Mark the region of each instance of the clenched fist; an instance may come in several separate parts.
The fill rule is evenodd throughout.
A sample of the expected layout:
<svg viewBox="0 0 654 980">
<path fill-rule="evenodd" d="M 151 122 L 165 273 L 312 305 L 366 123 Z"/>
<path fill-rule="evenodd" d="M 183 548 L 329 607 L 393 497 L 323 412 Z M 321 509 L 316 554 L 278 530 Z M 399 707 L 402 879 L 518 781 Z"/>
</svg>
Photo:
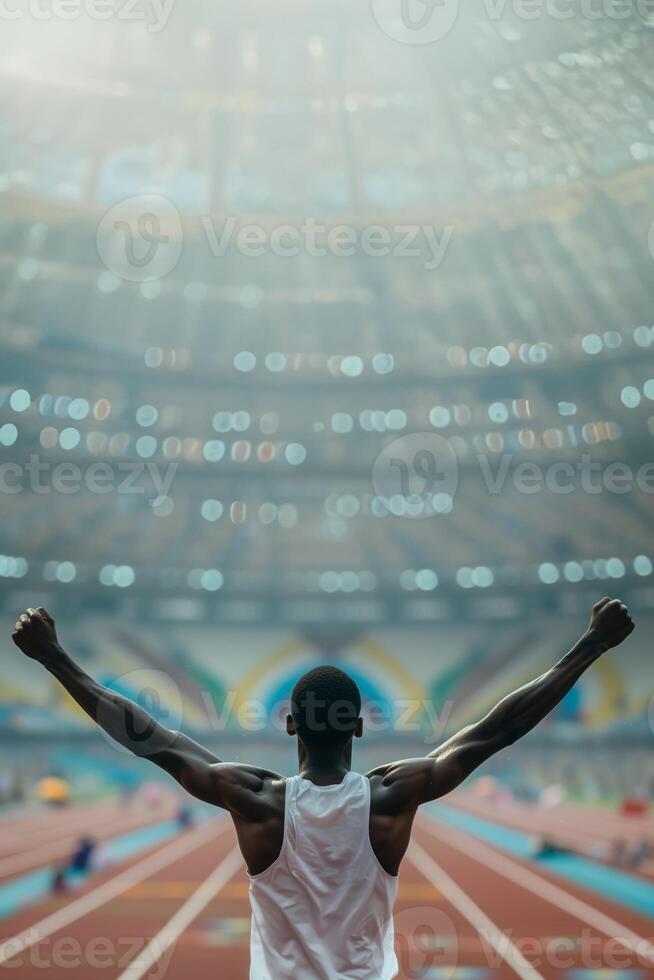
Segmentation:
<svg viewBox="0 0 654 980">
<path fill-rule="evenodd" d="M 58 647 L 58 642 L 54 620 L 44 608 L 35 609 L 29 608 L 19 619 L 16 623 L 12 635 L 13 641 L 25 655 L 40 662 L 44 662 Z"/>
<path fill-rule="evenodd" d="M 626 605 L 619 600 L 603 597 L 593 608 L 588 633 L 600 648 L 604 652 L 619 645 L 631 634 L 635 627 Z"/>
</svg>

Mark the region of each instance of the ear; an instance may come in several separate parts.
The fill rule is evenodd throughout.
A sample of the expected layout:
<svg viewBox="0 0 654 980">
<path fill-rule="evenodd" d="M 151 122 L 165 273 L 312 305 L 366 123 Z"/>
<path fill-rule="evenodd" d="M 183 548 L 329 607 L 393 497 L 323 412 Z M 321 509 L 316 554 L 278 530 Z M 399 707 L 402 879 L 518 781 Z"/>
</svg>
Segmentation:
<svg viewBox="0 0 654 980">
<path fill-rule="evenodd" d="M 297 732 L 294 720 L 291 714 L 287 714 L 286 719 L 286 731 L 289 736 L 296 736 Z"/>
<path fill-rule="evenodd" d="M 361 738 L 363 734 L 363 718 L 359 717 L 357 720 L 354 732 L 354 737 Z"/>
</svg>

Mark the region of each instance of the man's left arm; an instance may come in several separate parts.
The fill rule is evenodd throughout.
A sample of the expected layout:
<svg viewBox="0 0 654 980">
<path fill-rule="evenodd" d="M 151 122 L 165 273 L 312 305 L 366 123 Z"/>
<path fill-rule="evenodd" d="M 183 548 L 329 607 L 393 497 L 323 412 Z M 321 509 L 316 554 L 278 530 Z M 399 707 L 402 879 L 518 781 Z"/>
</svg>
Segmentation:
<svg viewBox="0 0 654 980">
<path fill-rule="evenodd" d="M 547 672 L 504 698 L 480 721 L 463 729 L 424 759 L 403 760 L 369 774 L 382 778 L 390 812 L 402 812 L 434 800 L 452 791 L 492 755 L 514 743 L 528 733 L 556 707 L 588 668 L 606 651 L 620 644 L 635 629 L 627 608 L 619 601 L 605 597 L 594 606 L 589 627 L 573 649 Z"/>
</svg>

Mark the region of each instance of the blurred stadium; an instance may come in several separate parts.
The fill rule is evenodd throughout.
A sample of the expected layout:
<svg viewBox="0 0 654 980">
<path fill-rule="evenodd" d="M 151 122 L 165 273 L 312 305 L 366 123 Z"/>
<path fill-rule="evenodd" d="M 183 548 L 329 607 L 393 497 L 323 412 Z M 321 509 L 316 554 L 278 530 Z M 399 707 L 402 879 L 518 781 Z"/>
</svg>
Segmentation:
<svg viewBox="0 0 654 980">
<path fill-rule="evenodd" d="M 65 646 L 98 678 L 228 757 L 293 771 L 292 746 L 277 723 L 295 677 L 317 662 L 342 662 L 363 688 L 371 731 L 354 760 L 363 772 L 392 755 L 425 754 L 451 731 L 479 717 L 505 693 L 551 666 L 575 641 L 595 600 L 614 592 L 631 606 L 640 627 L 625 648 L 601 661 L 527 742 L 499 756 L 453 803 L 468 821 L 463 830 L 496 846 L 491 824 L 585 855 L 586 864 L 616 870 L 642 894 L 654 871 L 652 722 L 654 597 L 654 61 L 648 4 L 570 5 L 572 17 L 470 2 L 445 37 L 424 45 L 396 40 L 399 3 L 191 0 L 166 10 L 114 8 L 109 17 L 3 16 L 0 170 L 0 565 L 3 632 L 0 638 L 0 793 L 9 840 L 0 857 L 3 937 L 12 936 L 72 897 L 47 898 L 49 876 L 80 833 L 102 838 L 112 863 L 126 861 L 184 830 L 179 798 L 151 767 L 116 750 L 44 673 L 13 651 L 9 636 L 15 617 L 25 606 L 44 605 L 56 616 Z M 203 932 L 187 936 L 167 976 L 223 962 L 235 980 L 245 977 L 246 911 L 237 889 Z M 581 895 L 591 905 L 611 893 L 618 921 L 654 915 L 653 897 L 618 899 L 613 880 Z M 46 778 L 63 781 L 68 817 L 50 814 Z M 462 956 L 458 973 L 403 974 L 481 979 L 481 965 Z M 653 961 L 596 976 L 652 976 Z M 583 976 L 578 963 L 568 972 L 547 967 L 534 976 Z M 486 910 L 484 891 L 471 871 L 470 895 Z M 20 850 L 22 821 L 34 827 L 34 843 Z M 553 924 L 554 935 L 577 935 L 569 924 Z M 173 893 L 164 920 L 188 893 Z M 469 874 L 459 854 L 451 874 Z M 507 963 L 492 975 L 516 975 Z"/>
</svg>

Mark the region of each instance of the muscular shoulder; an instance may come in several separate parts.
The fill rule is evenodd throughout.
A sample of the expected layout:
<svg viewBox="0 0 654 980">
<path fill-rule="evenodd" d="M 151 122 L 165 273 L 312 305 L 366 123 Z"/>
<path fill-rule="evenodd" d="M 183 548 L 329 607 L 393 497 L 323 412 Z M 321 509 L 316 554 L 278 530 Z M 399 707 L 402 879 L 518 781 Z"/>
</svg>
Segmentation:
<svg viewBox="0 0 654 980">
<path fill-rule="evenodd" d="M 269 770 L 247 765 L 232 763 L 217 763 L 211 766 L 212 778 L 222 805 L 236 815 L 243 819 L 256 821 L 266 819 L 284 806 L 285 780 L 278 774 Z"/>
<path fill-rule="evenodd" d="M 367 774 L 371 789 L 371 805 L 374 813 L 393 815 L 413 809 L 418 806 L 431 772 L 431 761 L 426 758 L 415 758 L 386 764 L 376 768 Z"/>
</svg>

